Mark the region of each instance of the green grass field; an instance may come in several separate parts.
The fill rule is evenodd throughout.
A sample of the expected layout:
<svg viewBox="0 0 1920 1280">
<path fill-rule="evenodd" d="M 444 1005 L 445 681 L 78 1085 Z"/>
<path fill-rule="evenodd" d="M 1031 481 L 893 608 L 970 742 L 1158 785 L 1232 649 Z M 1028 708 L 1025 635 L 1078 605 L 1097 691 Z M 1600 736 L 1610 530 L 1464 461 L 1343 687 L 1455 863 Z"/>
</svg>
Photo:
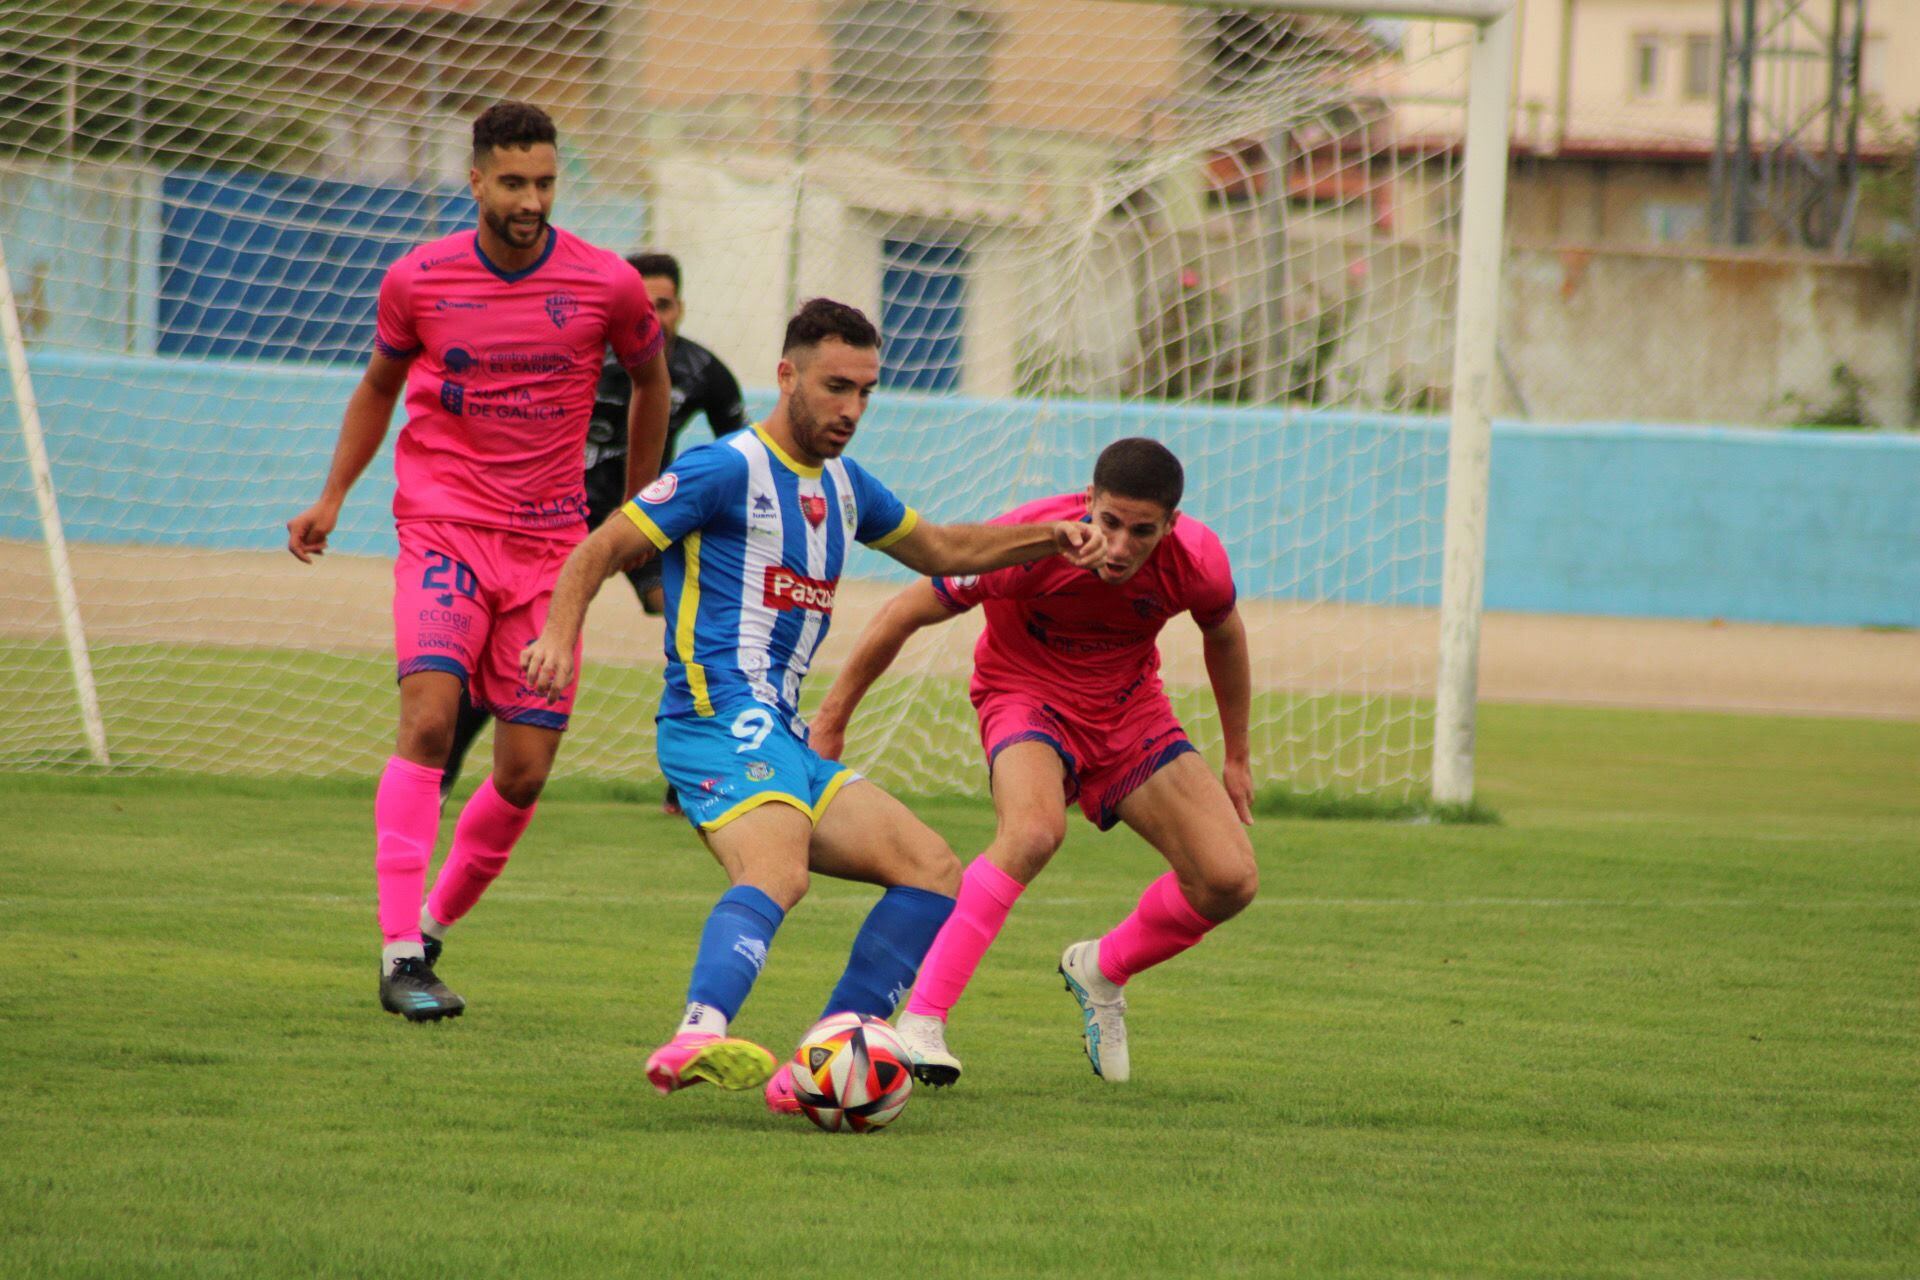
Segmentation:
<svg viewBox="0 0 1920 1280">
<path fill-rule="evenodd" d="M 115 771 L 169 770 L 226 773 L 366 776 L 379 772 L 391 748 L 396 701 L 390 656 L 228 646 L 155 643 L 96 646 L 91 656 Z M 1253 698 L 1255 751 L 1267 751 L 1273 775 L 1306 782 L 1299 803 L 1319 803 L 1320 789 L 1335 778 L 1406 802 L 1432 737 L 1429 703 L 1400 694 L 1329 696 L 1262 689 Z M 856 763 L 887 785 L 925 783 L 929 771 L 946 766 L 944 793 L 972 795 L 982 783 L 976 725 L 964 678 L 883 679 L 862 709 L 865 725 L 905 720 L 892 750 Z M 50 761 L 85 769 L 89 759 L 63 647 L 54 642 L 0 639 L 0 669 L 14 695 L 0 705 L 0 770 L 43 767 Z M 610 780 L 653 771 L 653 718 L 661 699 L 660 667 L 589 664 L 567 738 L 564 771 Z M 1185 725 L 1202 749 L 1218 747 L 1218 725 L 1210 690 L 1175 688 L 1168 690 Z M 811 715 L 832 682 L 818 676 L 807 686 L 802 708 Z"/>
<path fill-rule="evenodd" d="M 952 1025 L 969 1074 L 956 1090 L 921 1094 L 887 1133 L 831 1136 L 766 1116 L 757 1098 L 699 1090 L 662 1100 L 645 1087 L 639 1064 L 676 1018 L 695 936 L 722 880 L 686 828 L 604 784 L 560 783 L 497 890 L 455 934 L 441 971 L 472 1003 L 458 1023 L 415 1028 L 375 1006 L 369 783 L 0 775 L 0 1274 L 11 1276 L 805 1275 L 871 1266 L 908 1276 L 1914 1276 L 1920 1261 L 1920 725 L 1486 707 L 1481 724 L 1481 791 L 1501 825 L 1447 826 L 1265 819 L 1257 829 L 1264 889 L 1248 914 L 1132 988 L 1135 1083 L 1108 1087 L 1089 1074 L 1053 966 L 1061 945 L 1116 920 L 1157 865 L 1136 839 L 1076 825 L 1055 865 L 1023 901 Z M 823 882 L 787 924 L 739 1031 L 785 1046 L 816 1013 L 872 892 Z M 968 857 L 992 829 L 984 806 L 937 800 L 922 812 Z"/>
</svg>

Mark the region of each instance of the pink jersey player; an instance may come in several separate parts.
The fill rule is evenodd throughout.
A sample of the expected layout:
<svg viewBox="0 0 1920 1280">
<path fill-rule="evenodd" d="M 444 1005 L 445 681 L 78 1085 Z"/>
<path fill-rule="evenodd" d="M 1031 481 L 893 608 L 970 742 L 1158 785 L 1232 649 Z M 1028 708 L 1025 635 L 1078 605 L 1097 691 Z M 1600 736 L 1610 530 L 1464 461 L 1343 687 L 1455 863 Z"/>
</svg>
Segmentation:
<svg viewBox="0 0 1920 1280">
<path fill-rule="evenodd" d="M 1191 747 L 1163 695 L 1156 637 L 1170 618 L 1189 611 L 1203 630 L 1218 626 L 1234 610 L 1235 594 L 1227 554 L 1213 530 L 1191 516 L 1180 515 L 1136 574 L 1112 586 L 1059 560 L 1043 561 L 970 579 L 932 579 L 932 591 L 954 614 L 983 605 L 988 621 L 976 646 L 971 692 L 988 761 L 1019 740 L 1053 744 L 1068 767 L 1068 788 L 1090 820 L 1104 830 L 1118 822 L 1118 803 L 1161 764 Z M 998 519 L 1011 522 L 1088 519 L 1088 494 L 1075 492 L 1029 503 Z"/>
<path fill-rule="evenodd" d="M 632 459 L 658 461 L 665 436 L 669 394 L 662 331 L 643 281 L 627 262 L 549 224 L 558 171 L 556 131 L 539 108 L 509 101 L 476 118 L 470 185 L 480 214 L 477 227 L 414 249 L 389 268 L 380 288 L 374 354 L 350 403 L 321 499 L 289 523 L 289 550 L 304 562 L 323 552 L 347 492 L 375 454 L 404 385 L 406 420 L 396 446 L 394 626 L 401 706 L 397 748 L 382 774 L 375 802 L 378 916 L 384 940 L 380 997 L 383 1008 L 418 1022 L 458 1015 L 465 1003 L 442 984 L 432 968 L 447 928 L 467 912 L 501 870 L 532 815 L 572 707 L 573 686 L 556 699 L 537 695 L 520 680 L 519 653 L 540 633 L 560 567 L 587 531 L 581 460 L 605 351 L 610 349 L 635 379 Z M 421 899 L 439 825 L 445 764 L 463 695 L 496 719 L 494 770 L 460 812 L 451 849 L 424 908 Z M 652 477 L 629 470 L 633 489 Z"/>
<path fill-rule="evenodd" d="M 550 226 L 544 250 L 529 266 L 506 272 L 489 258 L 477 231 L 462 232 L 415 249 L 390 267 L 382 284 L 375 342 L 380 355 L 408 362 L 405 424 L 396 447 L 394 512 L 400 545 L 395 572 L 396 647 L 400 674 L 444 670 L 465 681 L 471 702 L 505 722 L 565 729 L 574 691 L 551 703 L 522 690 L 517 655 L 540 631 L 547 597 L 569 550 L 586 536 L 586 503 L 580 462 L 606 347 L 628 367 L 643 365 L 663 351 L 663 334 L 640 276 L 621 257 Z"/>
<path fill-rule="evenodd" d="M 586 533 L 581 457 L 606 348 L 631 369 L 662 351 L 664 336 L 639 274 L 620 256 L 551 226 L 545 247 L 529 266 L 505 271 L 490 259 L 476 231 L 464 231 L 414 249 L 389 268 L 380 289 L 375 344 L 382 355 L 410 362 L 405 399 L 407 420 L 395 450 L 395 522 L 429 520 L 508 530 L 577 543 Z"/>
<path fill-rule="evenodd" d="M 923 580 L 889 602 L 862 635 L 815 720 L 812 740 L 822 755 L 838 755 L 854 707 L 914 631 L 981 605 L 987 622 L 976 648 L 971 694 L 989 767 L 999 835 L 967 869 L 955 910 L 929 953 L 899 1027 L 923 1082 L 951 1085 L 962 1068 L 945 1043 L 945 1022 L 1016 900 L 1065 839 L 1063 804 L 1075 802 L 1102 831 L 1125 821 L 1164 854 L 1172 869 L 1149 886 L 1133 912 L 1104 936 L 1068 946 L 1059 969 L 1080 1007 L 1087 1051 L 1095 1073 L 1110 1082 L 1130 1076 L 1122 988 L 1132 976 L 1187 949 L 1250 902 L 1258 879 L 1250 841 L 1249 662 L 1228 556 L 1212 529 L 1177 510 L 1185 480 L 1179 462 L 1163 445 L 1137 437 L 1117 442 L 1101 454 L 1090 490 L 1031 502 L 1000 518 L 1008 521 L 1087 520 L 1107 538 L 1107 559 L 1092 572 L 1050 559 L 970 578 Z M 1162 688 L 1156 639 L 1168 620 L 1188 612 L 1199 627 L 1227 748 L 1223 776 L 1215 777 L 1192 747 Z"/>
</svg>

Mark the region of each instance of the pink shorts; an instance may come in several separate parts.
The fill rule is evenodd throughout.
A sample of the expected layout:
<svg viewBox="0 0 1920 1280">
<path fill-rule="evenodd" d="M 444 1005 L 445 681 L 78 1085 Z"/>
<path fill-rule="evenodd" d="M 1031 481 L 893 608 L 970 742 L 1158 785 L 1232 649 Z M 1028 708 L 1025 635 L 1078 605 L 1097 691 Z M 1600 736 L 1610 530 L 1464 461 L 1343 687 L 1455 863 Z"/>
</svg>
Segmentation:
<svg viewBox="0 0 1920 1280">
<path fill-rule="evenodd" d="M 575 542 L 531 536 L 460 523 L 409 521 L 398 526 L 400 552 L 395 564 L 394 624 L 399 679 L 424 671 L 443 671 L 461 677 L 474 704 L 503 721 L 559 730 L 566 728 L 576 692 L 581 648 L 574 646 L 575 678 L 558 700 L 550 703 L 523 683 L 518 654 L 544 626 L 552 589 Z"/>
<path fill-rule="evenodd" d="M 999 752 L 1019 742 L 1040 741 L 1054 748 L 1066 767 L 1065 803 L 1077 801 L 1084 815 L 1103 831 L 1117 824 L 1121 801 L 1179 755 L 1195 750 L 1163 694 L 1132 706 L 1124 723 L 1116 728 L 1095 729 L 1031 695 L 995 692 L 975 702 L 990 770 Z"/>
</svg>

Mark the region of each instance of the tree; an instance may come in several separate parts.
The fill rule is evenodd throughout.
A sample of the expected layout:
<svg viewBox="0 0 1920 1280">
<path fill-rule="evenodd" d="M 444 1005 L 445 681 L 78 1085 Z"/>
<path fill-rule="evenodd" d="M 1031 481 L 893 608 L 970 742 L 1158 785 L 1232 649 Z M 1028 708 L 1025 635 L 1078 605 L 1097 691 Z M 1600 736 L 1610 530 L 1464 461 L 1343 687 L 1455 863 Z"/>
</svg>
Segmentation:
<svg viewBox="0 0 1920 1280">
<path fill-rule="evenodd" d="M 198 3 L 185 0 L 0 0 L 0 153 L 92 161 L 153 158 L 172 163 L 190 160 L 242 168 L 270 168 L 315 143 L 322 131 L 302 119 L 295 105 L 275 92 L 291 41 L 271 6 L 256 0 Z"/>
</svg>

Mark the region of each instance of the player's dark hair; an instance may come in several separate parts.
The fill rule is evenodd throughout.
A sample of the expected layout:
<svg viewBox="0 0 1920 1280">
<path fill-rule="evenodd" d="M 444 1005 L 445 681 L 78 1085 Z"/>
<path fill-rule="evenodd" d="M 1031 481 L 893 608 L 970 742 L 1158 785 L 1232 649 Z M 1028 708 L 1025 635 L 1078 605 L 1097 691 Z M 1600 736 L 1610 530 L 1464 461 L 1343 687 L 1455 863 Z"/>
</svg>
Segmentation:
<svg viewBox="0 0 1920 1280">
<path fill-rule="evenodd" d="M 790 320 L 786 329 L 781 355 L 786 356 L 798 349 L 814 347 L 829 338 L 836 338 L 853 348 L 876 349 L 881 345 L 878 330 L 862 311 L 827 298 L 816 298 L 806 301 Z"/>
<path fill-rule="evenodd" d="M 671 281 L 677 294 L 681 288 L 681 267 L 674 255 L 662 252 L 642 252 L 628 256 L 627 261 L 642 277 L 664 277 Z"/>
<path fill-rule="evenodd" d="M 1184 471 L 1177 457 L 1164 444 L 1142 437 L 1120 439 L 1105 448 L 1096 461 L 1092 483 L 1095 490 L 1116 496 L 1157 503 L 1171 513 L 1177 508 L 1184 492 Z"/>
<path fill-rule="evenodd" d="M 496 148 L 528 149 L 542 143 L 557 146 L 557 131 L 551 118 L 539 107 L 521 101 L 503 101 L 490 106 L 475 119 L 472 128 L 473 162 L 476 167 L 482 165 Z"/>
</svg>

